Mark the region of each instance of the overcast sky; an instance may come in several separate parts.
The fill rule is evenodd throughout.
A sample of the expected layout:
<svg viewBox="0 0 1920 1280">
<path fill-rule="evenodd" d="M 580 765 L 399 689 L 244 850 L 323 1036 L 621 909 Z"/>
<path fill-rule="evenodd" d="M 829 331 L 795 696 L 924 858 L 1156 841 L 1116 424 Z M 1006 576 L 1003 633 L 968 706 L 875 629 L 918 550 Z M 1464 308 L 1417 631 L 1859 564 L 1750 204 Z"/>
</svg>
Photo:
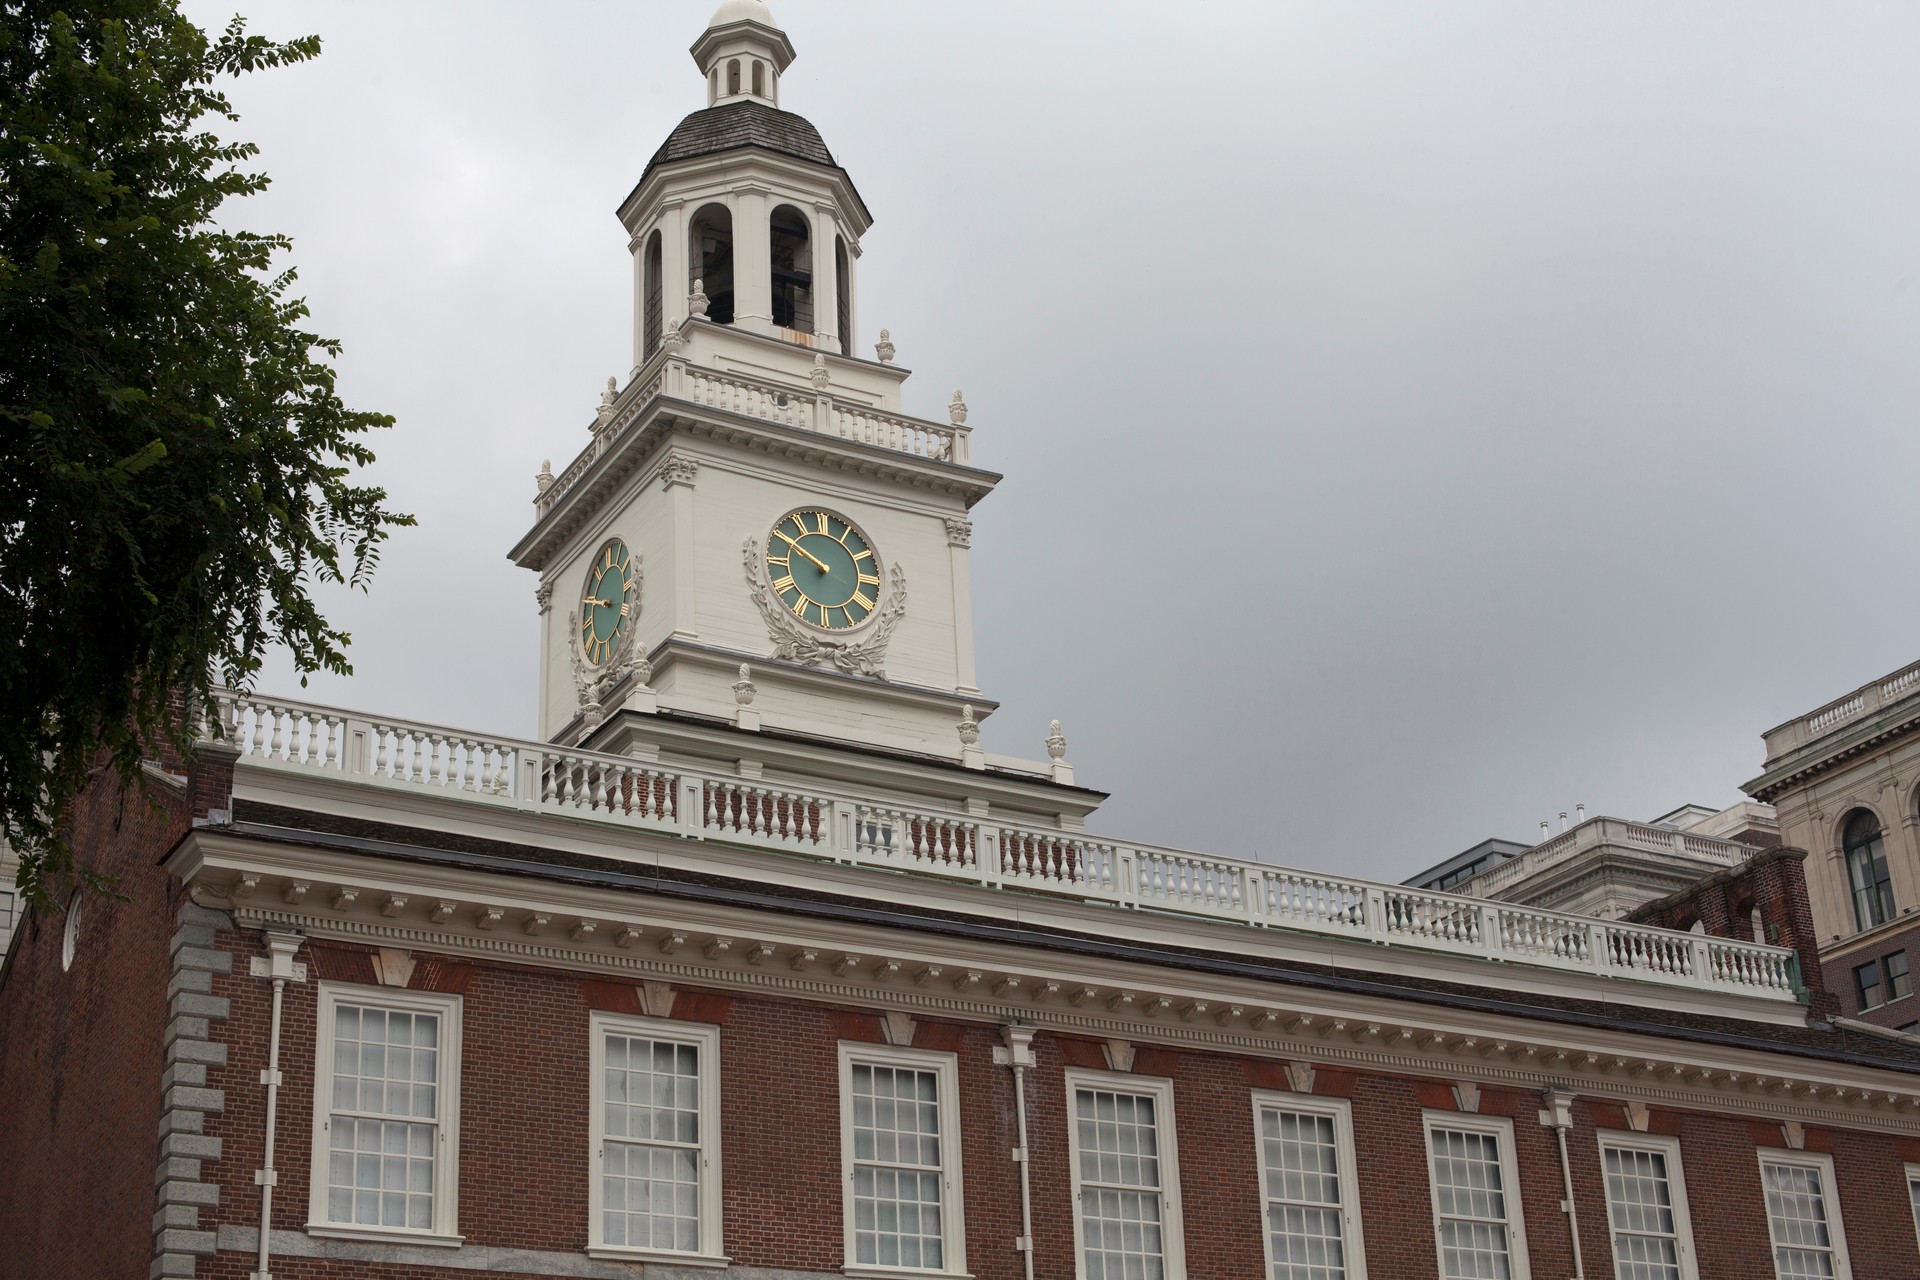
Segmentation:
<svg viewBox="0 0 1920 1280">
<path fill-rule="evenodd" d="M 1003 704 L 984 731 L 989 750 L 1039 757 L 1048 719 L 1062 718 L 1079 781 L 1114 793 L 1092 825 L 1110 834 L 1396 880 L 1490 835 L 1526 839 L 1563 808 L 1647 818 L 1685 802 L 1731 804 L 1761 765 L 1760 732 L 1920 656 L 1920 6 L 1901 4 L 1126 4 L 773 0 L 800 57 L 783 82 L 783 106 L 814 121 L 876 215 L 861 267 L 863 347 L 891 327 L 913 412 L 937 418 L 953 386 L 965 388 L 977 462 L 1008 477 L 975 514 L 973 569 L 980 684 Z M 396 415 L 373 474 L 421 524 L 395 538 L 368 598 L 333 604 L 354 635 L 352 680 L 315 680 L 309 698 L 509 735 L 533 733 L 538 679 L 533 577 L 504 558 L 531 520 L 534 471 L 578 452 L 601 385 L 630 366 L 630 261 L 614 210 L 672 125 L 705 100 L 687 48 L 705 26 L 711 0 L 498 4 L 247 4 L 254 31 L 324 37 L 317 62 L 241 81 L 233 95 L 275 185 L 232 220 L 288 234 L 319 331 L 344 339 L 341 386 L 348 403 Z M 233 4 L 188 2 L 203 26 L 223 23 Z M 284 664 L 260 688 L 298 692 Z"/>
</svg>

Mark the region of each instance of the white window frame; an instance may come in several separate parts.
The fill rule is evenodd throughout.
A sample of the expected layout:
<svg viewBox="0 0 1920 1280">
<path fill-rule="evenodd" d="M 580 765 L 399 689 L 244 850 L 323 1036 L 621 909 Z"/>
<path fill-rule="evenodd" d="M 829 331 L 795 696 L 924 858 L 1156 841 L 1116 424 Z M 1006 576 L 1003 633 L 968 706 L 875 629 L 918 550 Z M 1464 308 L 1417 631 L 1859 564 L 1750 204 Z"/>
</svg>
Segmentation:
<svg viewBox="0 0 1920 1280">
<path fill-rule="evenodd" d="M 865 1042 L 841 1041 L 838 1049 L 841 1128 L 844 1275 L 879 1280 L 887 1277 L 966 1276 L 961 1115 L 958 1094 L 958 1059 L 955 1053 L 914 1049 Z M 856 1064 L 927 1071 L 935 1073 L 940 1120 L 942 1253 L 945 1265 L 940 1268 L 916 1268 L 855 1263 L 855 1159 L 852 1073 Z"/>
<path fill-rule="evenodd" d="M 1423 1112 L 1424 1157 L 1430 1193 L 1431 1220 L 1436 1252 L 1436 1273 L 1445 1276 L 1444 1247 L 1440 1231 L 1441 1216 L 1437 1183 L 1433 1171 L 1435 1131 L 1439 1129 L 1493 1135 L 1497 1143 L 1504 1201 L 1507 1209 L 1506 1229 L 1508 1253 L 1513 1280 L 1528 1280 L 1531 1274 L 1527 1248 L 1523 1201 L 1516 1160 L 1514 1128 L 1512 1119 L 1459 1112 L 1427 1110 Z"/>
<path fill-rule="evenodd" d="M 1085 1252 L 1076 1093 L 1082 1088 L 1122 1092 L 1154 1098 L 1156 1109 L 1156 1137 L 1160 1167 L 1161 1219 L 1165 1280 L 1185 1280 L 1184 1238 L 1172 1079 L 1106 1071 L 1070 1069 L 1064 1075 L 1070 1181 L 1074 1235 L 1074 1276 L 1085 1279 Z"/>
<path fill-rule="evenodd" d="M 1679 1140 L 1673 1137 L 1634 1132 L 1601 1129 L 1597 1133 L 1603 1196 L 1606 1204 L 1609 1246 L 1614 1258 L 1614 1268 L 1617 1276 L 1621 1263 L 1613 1242 L 1620 1229 L 1615 1223 L 1614 1202 L 1607 1184 L 1606 1151 L 1612 1149 L 1653 1153 L 1663 1157 L 1672 1205 L 1679 1270 L 1682 1280 L 1697 1280 L 1698 1274 Z"/>
<path fill-rule="evenodd" d="M 1910 1204 L 1915 1221 L 1916 1243 L 1920 1247 L 1920 1163 L 1907 1163 L 1904 1169 Z"/>
<path fill-rule="evenodd" d="M 317 991 L 316 1059 L 308 1234 L 321 1237 L 456 1247 L 464 1242 L 458 1231 L 458 1179 L 462 1021 L 462 999 L 459 995 L 321 981 Z M 429 1229 L 386 1227 L 328 1221 L 327 1171 L 329 1164 L 334 1037 L 338 1004 L 440 1016 L 437 1067 L 437 1147 L 434 1170 L 434 1222 Z"/>
<path fill-rule="evenodd" d="M 720 1103 L 720 1027 L 714 1025 L 595 1011 L 589 1017 L 591 1071 L 589 1133 L 589 1237 L 586 1252 L 596 1258 L 653 1261 L 694 1266 L 727 1266 L 730 1260 L 723 1255 L 723 1218 Z M 693 1252 L 606 1243 L 604 1168 L 605 1164 L 606 1041 L 609 1033 L 695 1046 L 699 1056 L 698 1111 L 700 1164 L 698 1190 L 701 1205 L 698 1250 Z"/>
<path fill-rule="evenodd" d="M 1770 1165 L 1811 1169 L 1819 1174 L 1822 1200 L 1831 1237 L 1835 1280 L 1852 1280 L 1852 1275 L 1832 1158 L 1827 1154 L 1800 1150 L 1760 1148 L 1756 1152 L 1761 1171 L 1762 1195 L 1762 1210 L 1767 1219 L 1769 1232 L 1769 1259 L 1778 1276 L 1777 1250 L 1781 1247 L 1775 1236 L 1773 1214 L 1766 1204 L 1765 1169 Z"/>
<path fill-rule="evenodd" d="M 1347 1280 L 1366 1280 L 1366 1266 L 1350 1101 L 1279 1091 L 1256 1091 L 1251 1095 L 1256 1171 L 1260 1181 L 1261 1233 L 1267 1278 L 1274 1275 L 1270 1214 L 1271 1201 L 1267 1194 L 1262 1115 L 1266 1109 L 1328 1117 L 1333 1120 L 1342 1218 L 1342 1240 Z"/>
</svg>

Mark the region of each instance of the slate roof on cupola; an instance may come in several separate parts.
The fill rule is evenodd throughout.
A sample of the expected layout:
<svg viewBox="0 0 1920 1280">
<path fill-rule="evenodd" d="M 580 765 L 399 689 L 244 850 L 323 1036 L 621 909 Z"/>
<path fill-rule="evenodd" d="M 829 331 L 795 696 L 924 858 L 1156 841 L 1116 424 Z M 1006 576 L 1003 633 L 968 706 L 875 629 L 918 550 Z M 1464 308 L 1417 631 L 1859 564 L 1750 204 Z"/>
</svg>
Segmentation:
<svg viewBox="0 0 1920 1280">
<path fill-rule="evenodd" d="M 695 111 L 680 122 L 650 159 L 638 182 L 643 185 L 652 172 L 661 165 L 744 148 L 758 148 L 834 169 L 840 169 L 816 127 L 805 118 L 758 102 L 737 101 Z"/>
</svg>

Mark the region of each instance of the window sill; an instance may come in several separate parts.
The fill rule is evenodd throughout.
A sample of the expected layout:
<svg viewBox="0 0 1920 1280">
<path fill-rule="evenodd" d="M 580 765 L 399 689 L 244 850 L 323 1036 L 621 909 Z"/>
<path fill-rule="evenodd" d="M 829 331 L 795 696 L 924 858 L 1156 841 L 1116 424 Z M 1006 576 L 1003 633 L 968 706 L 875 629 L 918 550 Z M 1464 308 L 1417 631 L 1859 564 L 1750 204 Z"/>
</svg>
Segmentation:
<svg viewBox="0 0 1920 1280">
<path fill-rule="evenodd" d="M 321 1238 L 402 1244 L 415 1244 L 434 1247 L 457 1248 L 464 1244 L 464 1236 L 443 1234 L 426 1231 L 356 1226 L 309 1222 L 305 1229 L 308 1235 Z"/>
<path fill-rule="evenodd" d="M 728 1257 L 717 1255 L 693 1254 L 671 1251 L 615 1246 L 593 1245 L 584 1249 L 587 1255 L 595 1259 L 646 1262 L 696 1267 L 721 1268 L 729 1266 L 732 1260 Z"/>
<path fill-rule="evenodd" d="M 970 1273 L 933 1269 L 911 1268 L 893 1268 L 856 1264 L 845 1264 L 841 1270 L 843 1275 L 851 1280 L 974 1280 Z"/>
</svg>

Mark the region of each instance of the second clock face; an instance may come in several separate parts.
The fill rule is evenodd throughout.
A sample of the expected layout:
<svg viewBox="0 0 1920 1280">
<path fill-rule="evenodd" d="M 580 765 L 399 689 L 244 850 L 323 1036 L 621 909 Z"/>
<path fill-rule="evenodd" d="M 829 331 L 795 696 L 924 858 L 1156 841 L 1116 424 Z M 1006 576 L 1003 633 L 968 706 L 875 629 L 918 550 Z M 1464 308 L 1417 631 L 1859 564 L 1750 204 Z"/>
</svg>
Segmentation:
<svg viewBox="0 0 1920 1280">
<path fill-rule="evenodd" d="M 581 646 L 586 659 L 596 666 L 605 664 L 625 632 L 632 624 L 637 595 L 630 552 L 622 540 L 614 539 L 606 543 L 590 562 L 585 578 L 580 615 Z"/>
<path fill-rule="evenodd" d="M 785 516 L 771 529 L 765 553 L 767 570 L 773 589 L 787 609 L 797 618 L 810 625 L 830 630 L 846 630 L 866 621 L 876 607 L 881 587 L 880 567 L 872 547 L 858 528 L 842 517 L 820 509 L 802 509 Z"/>
</svg>

